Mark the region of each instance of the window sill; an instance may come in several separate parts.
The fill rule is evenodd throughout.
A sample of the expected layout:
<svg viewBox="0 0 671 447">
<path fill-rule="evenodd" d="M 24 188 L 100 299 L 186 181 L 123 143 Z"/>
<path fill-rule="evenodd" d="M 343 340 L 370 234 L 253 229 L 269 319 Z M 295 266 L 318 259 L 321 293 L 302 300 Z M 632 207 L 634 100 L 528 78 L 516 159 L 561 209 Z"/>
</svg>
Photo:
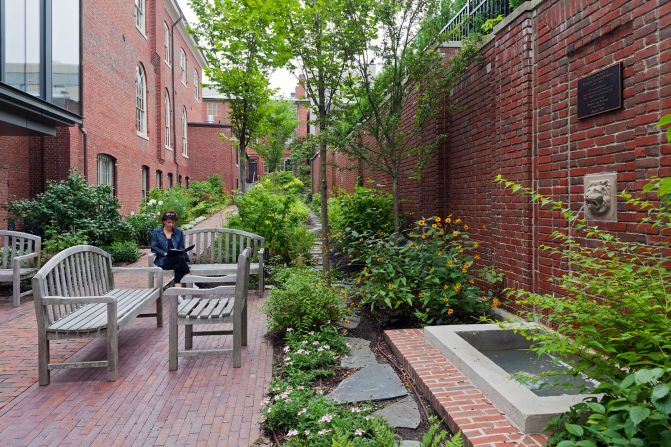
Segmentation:
<svg viewBox="0 0 671 447">
<path fill-rule="evenodd" d="M 141 137 L 141 138 L 146 140 L 149 141 L 149 138 L 147 134 L 137 131 L 136 132 L 137 136 Z"/>
<path fill-rule="evenodd" d="M 182 154 L 182 157 L 186 159 L 190 159 L 189 158 L 188 154 Z"/>
<path fill-rule="evenodd" d="M 144 39 L 148 41 L 148 36 L 146 35 L 146 31 L 137 26 L 137 24 L 136 23 L 136 28 L 140 34 L 144 37 Z"/>
<path fill-rule="evenodd" d="M 173 149 L 172 147 L 164 146 L 165 149 L 169 151 L 172 151 Z"/>
</svg>

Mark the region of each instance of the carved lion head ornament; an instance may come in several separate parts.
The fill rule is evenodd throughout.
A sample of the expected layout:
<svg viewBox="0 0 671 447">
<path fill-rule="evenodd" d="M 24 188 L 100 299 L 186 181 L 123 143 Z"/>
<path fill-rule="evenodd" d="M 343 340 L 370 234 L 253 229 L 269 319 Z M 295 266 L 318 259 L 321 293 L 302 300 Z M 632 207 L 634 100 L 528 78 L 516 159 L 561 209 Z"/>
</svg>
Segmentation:
<svg viewBox="0 0 671 447">
<path fill-rule="evenodd" d="M 584 199 L 586 207 L 595 215 L 602 215 L 608 213 L 611 207 L 611 191 L 610 182 L 607 180 L 596 180 L 589 183 L 585 192 Z"/>
</svg>

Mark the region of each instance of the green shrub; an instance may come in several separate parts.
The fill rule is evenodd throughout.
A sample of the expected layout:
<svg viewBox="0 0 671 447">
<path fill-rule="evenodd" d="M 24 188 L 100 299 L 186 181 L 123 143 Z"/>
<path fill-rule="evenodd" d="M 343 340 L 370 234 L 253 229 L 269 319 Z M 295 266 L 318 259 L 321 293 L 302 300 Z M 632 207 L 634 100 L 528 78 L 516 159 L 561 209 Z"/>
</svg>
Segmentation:
<svg viewBox="0 0 671 447">
<path fill-rule="evenodd" d="M 285 262 L 289 262 L 307 258 L 314 239 L 312 234 L 308 231 L 304 224 L 307 220 L 308 212 L 306 205 L 296 196 L 275 192 L 257 185 L 244 195 L 236 197 L 235 202 L 238 208 L 238 214 L 231 216 L 228 222 L 229 227 L 245 230 L 263 236 L 265 240 L 265 246 L 271 256 L 280 256 Z"/>
<path fill-rule="evenodd" d="M 556 259 L 572 266 L 569 271 L 553 280 L 561 294 L 547 294 L 516 290 L 509 291 L 509 296 L 519 302 L 521 316 L 529 320 L 546 322 L 553 330 L 543 327 L 536 331 L 521 331 L 532 343 L 532 350 L 561 359 L 568 364 L 575 375 L 584 375 L 601 383 L 594 391 L 604 396 L 575 406 L 551 425 L 555 432 L 550 444 L 564 447 L 588 445 L 671 446 L 671 316 L 667 289 L 671 276 L 668 238 L 652 246 L 621 238 L 587 222 L 560 202 L 549 199 L 519 185 L 499 177 L 498 182 L 508 188 L 528 195 L 532 201 L 563 217 L 573 228 L 570 234 L 558 231 L 553 234 L 552 244 L 540 247 Z M 638 199 L 626 193 L 619 194 L 629 209 L 638 209 L 648 215 L 640 222 L 664 234 L 671 230 L 671 178 L 654 181 L 643 190 L 657 195 L 654 202 Z"/>
<path fill-rule="evenodd" d="M 88 245 L 89 243 L 87 236 L 84 232 L 76 232 L 78 231 L 70 232 L 62 232 L 49 228 L 45 234 L 45 238 L 42 245 L 43 255 L 48 258 L 52 257 L 59 252 L 76 245 Z"/>
<path fill-rule="evenodd" d="M 347 349 L 344 336 L 340 334 L 335 324 L 327 324 L 318 331 L 302 332 L 288 328 L 283 349 L 284 355 L 283 362 L 276 371 L 278 376 L 293 386 L 309 386 L 318 378 L 329 377 L 335 375 L 339 355 L 346 353 Z"/>
<path fill-rule="evenodd" d="M 264 175 L 257 186 L 268 190 L 293 195 L 297 195 L 301 193 L 304 186 L 303 182 L 298 179 L 288 172 L 276 172 Z"/>
<path fill-rule="evenodd" d="M 138 245 L 145 246 L 149 246 L 151 239 L 151 231 L 157 226 L 156 219 L 153 215 L 145 213 L 140 213 L 136 214 L 132 214 L 125 219 L 130 228 L 131 233 L 130 236 Z"/>
<path fill-rule="evenodd" d="M 190 212 L 191 208 L 190 199 L 187 190 L 180 187 L 175 187 L 165 190 L 156 187 L 149 192 L 147 200 L 140 208 L 142 214 L 152 216 L 155 220 L 155 226 L 161 226 L 161 216 L 167 211 L 172 210 L 176 212 L 179 218 L 179 224 L 188 223 L 192 218 Z"/>
<path fill-rule="evenodd" d="M 415 229 L 408 234 L 406 240 L 391 236 L 364 241 L 368 254 L 364 260 L 365 266 L 356 279 L 361 305 L 369 307 L 373 313 L 384 320 L 398 320 L 412 315 L 423 325 L 452 323 L 459 321 L 467 321 L 497 305 L 498 301 L 474 285 L 475 280 L 469 271 L 473 264 L 480 256 L 474 251 L 479 246 L 468 237 L 468 225 L 462 224 L 461 219 L 445 218 L 432 218 L 419 221 Z"/>
<path fill-rule="evenodd" d="M 343 193 L 331 198 L 329 202 L 329 216 L 330 228 L 337 246 L 352 260 L 358 260 L 365 255 L 367 246 L 364 241 L 374 237 L 381 237 L 390 234 L 394 231 L 393 214 L 393 195 L 384 192 L 357 186 L 353 194 Z"/>
<path fill-rule="evenodd" d="M 225 193 L 223 180 L 219 174 L 210 175 L 204 182 L 191 182 L 187 191 L 190 198 L 192 206 L 196 206 L 200 204 L 205 203 L 211 206 L 221 206 L 225 205 L 229 202 L 229 198 Z"/>
<path fill-rule="evenodd" d="M 276 269 L 274 275 L 275 288 L 271 291 L 270 296 L 264 304 L 264 310 L 268 316 L 268 326 L 270 331 L 283 333 L 289 328 L 301 331 L 315 330 L 324 325 L 340 321 L 344 314 L 344 305 L 342 299 L 335 289 L 327 286 L 323 281 L 319 272 L 310 268 L 294 267 L 292 268 Z"/>
<path fill-rule="evenodd" d="M 59 241 L 55 242 L 53 246 L 64 245 L 68 237 L 65 233 L 77 233 L 81 240 L 85 238 L 89 243 L 98 246 L 104 246 L 118 240 L 126 238 L 130 230 L 119 214 L 119 203 L 109 186 L 89 185 L 83 177 L 76 173 L 71 173 L 66 180 L 49 182 L 46 191 L 40 194 L 33 199 L 14 201 L 9 205 L 8 209 L 23 221 L 38 225 L 44 233 L 46 239 L 54 235 L 61 235 Z"/>
<path fill-rule="evenodd" d="M 112 256 L 112 261 L 115 263 L 131 263 L 137 261 L 140 256 L 140 251 L 135 241 L 118 241 L 113 243 L 104 249 Z"/>
</svg>

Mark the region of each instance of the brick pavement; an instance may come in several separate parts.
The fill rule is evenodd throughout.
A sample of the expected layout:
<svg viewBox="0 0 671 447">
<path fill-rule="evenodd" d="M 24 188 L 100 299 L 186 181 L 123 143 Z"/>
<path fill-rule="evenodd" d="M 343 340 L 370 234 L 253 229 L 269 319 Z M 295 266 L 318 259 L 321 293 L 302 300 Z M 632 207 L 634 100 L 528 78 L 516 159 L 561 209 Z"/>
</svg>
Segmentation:
<svg viewBox="0 0 671 447">
<path fill-rule="evenodd" d="M 106 369 L 83 369 L 52 372 L 52 384 L 44 388 L 37 385 L 37 357 L 34 306 L 29 297 L 19 308 L 13 308 L 4 297 L 10 292 L 3 288 L 0 299 L 0 442 L 10 445 L 197 445 L 246 446 L 260 436 L 258 418 L 262 399 L 272 372 L 272 347 L 265 340 L 265 320 L 259 309 L 261 297 L 250 295 L 249 346 L 243 350 L 243 368 L 232 369 L 229 356 L 180 359 L 180 371 L 170 373 L 167 368 L 167 326 L 158 330 L 153 319 L 137 319 L 120 332 L 120 378 L 114 383 L 106 382 Z M 52 361 L 104 359 L 106 351 L 104 339 L 52 341 Z M 230 337 L 197 337 L 194 346 L 210 348 L 230 344 Z M 117 284 L 129 287 L 145 286 L 146 276 L 117 275 Z M 219 226 L 234 209 L 230 207 L 201 223 L 197 227 Z M 146 251 L 134 265 L 146 266 Z M 167 308 L 163 311 L 167 321 Z"/>
<path fill-rule="evenodd" d="M 515 426 L 453 365 L 435 348 L 425 340 L 422 329 L 385 330 L 384 336 L 396 356 L 410 374 L 422 393 L 430 402 L 435 411 L 444 419 L 452 431 L 462 431 L 467 447 L 541 447 L 546 439 L 544 435 L 525 435 Z"/>
</svg>

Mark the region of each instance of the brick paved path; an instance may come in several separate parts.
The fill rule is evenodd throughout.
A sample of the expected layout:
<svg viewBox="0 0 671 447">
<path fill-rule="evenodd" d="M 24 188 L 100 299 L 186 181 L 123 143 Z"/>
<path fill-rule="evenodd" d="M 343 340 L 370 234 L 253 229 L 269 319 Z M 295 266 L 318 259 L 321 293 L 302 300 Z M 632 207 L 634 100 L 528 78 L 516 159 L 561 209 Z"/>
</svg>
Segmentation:
<svg viewBox="0 0 671 447">
<path fill-rule="evenodd" d="M 0 307 L 0 442 L 6 445 L 191 445 L 247 446 L 259 436 L 258 417 L 262 399 L 272 371 L 272 347 L 264 340 L 265 320 L 259 309 L 261 298 L 250 294 L 249 346 L 243 349 L 243 368 L 231 368 L 230 356 L 180 359 L 180 370 L 169 373 L 167 366 L 167 326 L 158 330 L 153 319 L 137 319 L 120 332 L 120 362 L 119 379 L 114 383 L 107 382 L 105 368 L 53 371 L 51 385 L 44 387 L 37 386 L 37 357 L 34 310 L 32 301 L 28 300 L 18 308 L 11 308 L 2 296 Z M 105 340 L 97 339 L 92 341 L 70 340 L 52 344 L 52 358 L 86 360 L 105 359 Z M 194 342 L 196 348 L 230 345 L 230 337 L 197 337 Z M 197 225 L 202 227 L 219 225 L 231 208 Z M 127 286 L 145 285 L 146 277 L 122 277 L 119 282 Z M 147 265 L 144 255 L 136 264 Z M 167 319 L 167 306 L 163 312 Z"/>
</svg>

